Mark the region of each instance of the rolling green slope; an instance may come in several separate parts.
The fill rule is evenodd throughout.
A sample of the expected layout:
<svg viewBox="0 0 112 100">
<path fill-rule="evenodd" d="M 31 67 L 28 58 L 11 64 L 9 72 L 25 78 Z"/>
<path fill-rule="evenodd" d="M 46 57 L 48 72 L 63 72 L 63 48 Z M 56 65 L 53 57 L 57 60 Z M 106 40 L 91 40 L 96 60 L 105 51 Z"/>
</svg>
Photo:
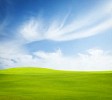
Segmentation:
<svg viewBox="0 0 112 100">
<path fill-rule="evenodd" d="M 0 100 L 112 100 L 112 73 L 111 71 L 103 72 L 84 72 L 62 71 L 40 68 L 11 68 L 13 69 L 0 70 Z"/>
</svg>

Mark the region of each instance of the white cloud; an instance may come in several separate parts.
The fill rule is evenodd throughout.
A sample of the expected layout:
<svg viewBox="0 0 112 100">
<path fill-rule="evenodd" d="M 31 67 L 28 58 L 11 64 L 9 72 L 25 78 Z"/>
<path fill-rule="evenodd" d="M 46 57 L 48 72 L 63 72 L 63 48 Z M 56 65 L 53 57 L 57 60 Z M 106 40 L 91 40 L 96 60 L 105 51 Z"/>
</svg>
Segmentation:
<svg viewBox="0 0 112 100">
<path fill-rule="evenodd" d="M 46 39 L 58 41 L 64 41 L 78 39 L 92 36 L 103 32 L 112 28 L 112 2 L 110 1 L 107 2 L 99 7 L 99 4 L 98 7 L 91 10 L 87 13 L 81 17 L 80 18 L 80 15 L 78 19 L 74 19 L 69 23 L 65 24 L 70 16 L 70 14 L 71 12 L 68 13 L 62 21 L 56 19 L 53 21 L 52 21 L 50 25 L 46 25 L 45 23 L 42 23 L 42 19 L 35 18 L 31 18 L 30 20 L 25 22 L 20 28 L 20 32 L 23 38 L 28 41 L 30 42 L 35 41 Z"/>
<path fill-rule="evenodd" d="M 43 62 L 44 60 L 44 64 L 43 66 L 52 68 L 56 69 L 69 70 L 112 70 L 112 55 L 110 55 L 102 50 L 98 49 L 91 49 L 89 50 L 88 50 L 86 54 L 78 54 L 78 56 L 68 57 L 64 56 L 59 49 L 58 51 L 57 51 L 53 53 L 37 52 L 36 55 L 40 57 L 42 60 Z"/>
<path fill-rule="evenodd" d="M 51 52 L 51 53 L 40 51 L 35 52 L 32 54 L 30 54 L 18 49 L 19 48 L 12 49 L 12 47 L 3 47 L 0 52 L 0 64 L 1 68 L 6 68 L 22 66 L 26 66 L 42 67 L 55 69 L 66 70 L 80 70 L 85 71 L 92 70 L 112 70 L 112 54 L 109 53 L 99 49 L 90 49 L 88 50 L 84 53 L 80 53 L 71 57 L 66 56 L 60 51 L 62 50 L 58 50 L 55 52 Z"/>
<path fill-rule="evenodd" d="M 42 34 L 41 29 L 41 25 L 40 21 L 36 21 L 38 20 L 34 18 L 32 18 L 24 23 L 23 24 L 20 28 L 20 32 L 22 36 L 23 36 L 26 41 L 34 41 L 38 39 L 39 40 L 41 40 L 42 36 L 41 37 Z"/>
</svg>

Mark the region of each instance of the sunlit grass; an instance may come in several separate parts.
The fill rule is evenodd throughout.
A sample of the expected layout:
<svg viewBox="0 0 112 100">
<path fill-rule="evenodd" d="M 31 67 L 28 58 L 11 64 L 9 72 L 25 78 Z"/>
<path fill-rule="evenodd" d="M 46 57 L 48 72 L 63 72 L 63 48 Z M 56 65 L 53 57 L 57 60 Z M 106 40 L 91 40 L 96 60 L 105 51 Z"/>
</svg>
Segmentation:
<svg viewBox="0 0 112 100">
<path fill-rule="evenodd" d="M 0 100 L 112 100 L 112 73 L 111 71 L 97 72 L 83 72 L 65 71 L 61 71 L 49 69 L 41 68 L 11 68 L 13 69 L 0 70 Z"/>
</svg>

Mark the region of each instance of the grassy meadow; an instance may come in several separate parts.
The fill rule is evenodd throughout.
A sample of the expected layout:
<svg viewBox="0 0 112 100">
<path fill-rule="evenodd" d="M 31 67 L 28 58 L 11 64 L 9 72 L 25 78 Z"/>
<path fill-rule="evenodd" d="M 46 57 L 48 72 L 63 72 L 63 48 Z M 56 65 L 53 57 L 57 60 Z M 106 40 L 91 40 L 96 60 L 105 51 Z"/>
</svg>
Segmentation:
<svg viewBox="0 0 112 100">
<path fill-rule="evenodd" d="M 111 71 L 97 72 L 84 72 L 66 71 L 62 71 L 49 69 L 41 68 L 12 68 L 10 69 L 0 70 L 0 100 L 112 100 L 112 73 Z"/>
</svg>

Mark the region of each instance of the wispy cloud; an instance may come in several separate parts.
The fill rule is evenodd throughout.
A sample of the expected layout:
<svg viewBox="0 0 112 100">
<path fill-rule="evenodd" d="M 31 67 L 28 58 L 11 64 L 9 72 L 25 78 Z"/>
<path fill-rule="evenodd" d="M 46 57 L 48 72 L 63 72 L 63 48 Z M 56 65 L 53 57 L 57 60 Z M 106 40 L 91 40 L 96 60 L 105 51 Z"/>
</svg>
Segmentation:
<svg viewBox="0 0 112 100">
<path fill-rule="evenodd" d="M 23 24 L 20 28 L 20 32 L 22 36 L 23 36 L 26 41 L 34 41 L 38 39 L 39 40 L 42 38 L 41 33 L 42 35 L 41 30 L 41 25 L 40 21 L 39 21 L 36 19 L 35 18 L 31 18 L 31 19 L 24 23 Z"/>
<path fill-rule="evenodd" d="M 104 31 L 108 30 L 112 28 L 112 1 L 108 2 L 99 7 L 96 8 L 86 14 L 86 16 L 80 17 L 78 19 L 74 19 L 70 22 L 67 24 L 65 24 L 70 16 L 70 12 L 64 17 L 62 21 L 60 21 L 56 19 L 49 25 L 47 26 L 45 26 L 45 23 L 42 23 L 42 19 L 32 18 L 24 23 L 20 29 L 20 33 L 22 34 L 23 38 L 29 41 L 36 41 L 46 39 L 58 41 L 64 41 L 78 39 L 87 37 L 95 35 L 103 32 Z"/>
</svg>

